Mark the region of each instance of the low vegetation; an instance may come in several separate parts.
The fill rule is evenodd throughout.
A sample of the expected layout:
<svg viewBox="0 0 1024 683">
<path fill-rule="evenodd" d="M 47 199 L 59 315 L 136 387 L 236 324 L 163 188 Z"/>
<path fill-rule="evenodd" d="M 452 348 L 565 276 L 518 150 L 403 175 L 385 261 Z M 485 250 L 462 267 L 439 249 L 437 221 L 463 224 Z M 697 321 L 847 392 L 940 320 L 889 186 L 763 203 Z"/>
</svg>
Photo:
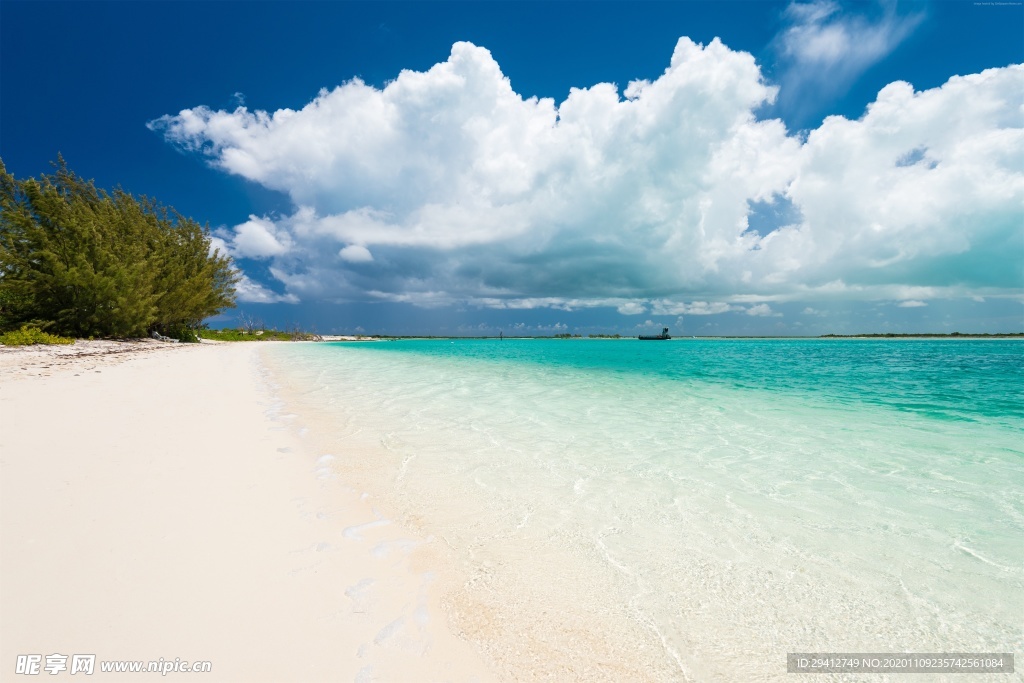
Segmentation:
<svg viewBox="0 0 1024 683">
<path fill-rule="evenodd" d="M 238 328 L 226 328 L 218 330 L 204 329 L 198 331 L 198 336 L 203 339 L 217 341 L 313 341 L 318 339 L 317 335 L 299 330 L 281 331 L 275 329 L 265 330 L 249 330 Z"/>
<path fill-rule="evenodd" d="M 26 325 L 17 330 L 8 331 L 0 336 L 0 344 L 8 346 L 23 346 L 40 344 L 43 345 L 66 345 L 74 343 L 74 339 L 69 338 L 47 333 L 35 327 L 31 327 Z"/>
</svg>

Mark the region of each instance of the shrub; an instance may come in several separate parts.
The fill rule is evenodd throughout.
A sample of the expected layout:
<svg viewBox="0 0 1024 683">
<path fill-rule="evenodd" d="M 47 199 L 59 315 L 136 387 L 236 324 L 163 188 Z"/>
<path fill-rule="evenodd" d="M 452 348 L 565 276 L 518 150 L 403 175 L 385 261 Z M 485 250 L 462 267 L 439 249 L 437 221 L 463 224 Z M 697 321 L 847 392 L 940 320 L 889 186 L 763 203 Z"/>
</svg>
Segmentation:
<svg viewBox="0 0 1024 683">
<path fill-rule="evenodd" d="M 189 325 L 181 324 L 176 324 L 165 328 L 166 332 L 165 336 L 183 343 L 199 343 L 198 330 Z"/>
<path fill-rule="evenodd" d="M 44 332 L 38 328 L 26 326 L 22 326 L 19 330 L 11 331 L 0 336 L 0 344 L 11 346 L 19 346 L 39 344 L 46 345 L 59 345 L 74 344 L 74 339 L 51 334 Z"/>
<path fill-rule="evenodd" d="M 216 330 L 212 329 L 202 329 L 199 335 L 208 340 L 223 341 L 308 341 L 317 339 L 316 334 L 303 332 L 297 329 L 290 331 L 282 331 L 274 329 L 269 329 L 250 331 L 243 329 L 224 328 Z"/>
</svg>

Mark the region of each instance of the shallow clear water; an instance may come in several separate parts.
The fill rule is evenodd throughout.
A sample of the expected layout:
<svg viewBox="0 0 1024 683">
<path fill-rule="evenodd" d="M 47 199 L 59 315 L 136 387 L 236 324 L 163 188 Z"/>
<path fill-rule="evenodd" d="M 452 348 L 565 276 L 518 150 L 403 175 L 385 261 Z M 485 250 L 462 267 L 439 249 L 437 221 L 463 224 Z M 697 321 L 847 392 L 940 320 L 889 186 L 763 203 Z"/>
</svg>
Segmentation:
<svg viewBox="0 0 1024 683">
<path fill-rule="evenodd" d="M 875 340 L 413 340 L 362 344 L 274 345 L 265 355 L 338 459 L 342 475 L 387 496 L 392 510 L 448 542 L 467 580 L 447 603 L 455 624 L 505 671 L 518 676 L 669 680 L 783 680 L 787 652 L 1021 652 L 1024 608 L 1024 344 L 1015 341 Z"/>
</svg>

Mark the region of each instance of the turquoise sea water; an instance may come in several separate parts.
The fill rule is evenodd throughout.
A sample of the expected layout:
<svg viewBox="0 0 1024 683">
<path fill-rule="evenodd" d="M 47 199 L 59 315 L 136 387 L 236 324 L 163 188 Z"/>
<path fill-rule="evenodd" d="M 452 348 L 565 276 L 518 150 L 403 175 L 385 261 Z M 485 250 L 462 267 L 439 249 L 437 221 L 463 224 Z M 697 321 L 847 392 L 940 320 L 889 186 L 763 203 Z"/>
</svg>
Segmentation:
<svg viewBox="0 0 1024 683">
<path fill-rule="evenodd" d="M 517 340 L 511 339 L 279 345 L 266 350 L 266 359 L 297 409 L 336 458 L 340 476 L 385 498 L 387 510 L 446 542 L 465 580 L 447 599 L 449 617 L 499 668 L 522 679 L 655 680 L 784 680 L 787 652 L 1015 652 L 1024 650 L 1024 342 L 991 340 Z"/>
</svg>

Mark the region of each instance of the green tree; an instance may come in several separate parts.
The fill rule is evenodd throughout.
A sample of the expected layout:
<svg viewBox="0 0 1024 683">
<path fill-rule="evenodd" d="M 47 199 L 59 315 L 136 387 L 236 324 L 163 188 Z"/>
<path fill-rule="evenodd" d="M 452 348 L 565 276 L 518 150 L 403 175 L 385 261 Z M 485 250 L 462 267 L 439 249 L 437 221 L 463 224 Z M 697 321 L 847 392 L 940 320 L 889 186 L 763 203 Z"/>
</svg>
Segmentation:
<svg viewBox="0 0 1024 683">
<path fill-rule="evenodd" d="M 234 305 L 236 274 L 228 258 L 210 250 L 209 230 L 148 198 L 138 199 L 119 189 L 110 194 L 72 173 L 60 157 L 53 175 L 19 181 L 13 178 L 0 160 L 0 332 L 28 321 L 66 335 L 120 337 L 144 335 L 154 330 L 167 334 L 196 326 L 204 319 Z"/>
</svg>

